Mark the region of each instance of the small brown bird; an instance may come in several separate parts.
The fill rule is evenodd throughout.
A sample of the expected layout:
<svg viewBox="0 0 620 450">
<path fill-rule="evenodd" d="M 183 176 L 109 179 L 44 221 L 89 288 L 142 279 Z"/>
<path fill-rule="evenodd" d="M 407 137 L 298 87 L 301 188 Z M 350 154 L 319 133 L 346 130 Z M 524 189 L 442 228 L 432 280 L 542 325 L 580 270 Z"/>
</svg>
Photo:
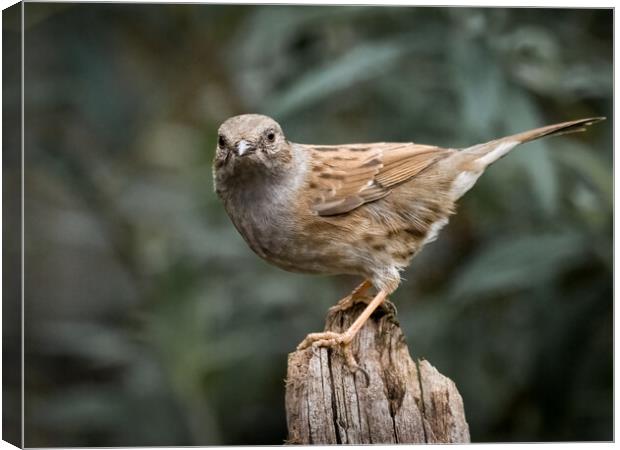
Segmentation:
<svg viewBox="0 0 620 450">
<path fill-rule="evenodd" d="M 341 346 L 348 363 L 353 369 L 357 366 L 349 344 L 371 314 L 399 285 L 401 272 L 424 246 L 435 239 L 454 211 L 456 201 L 472 187 L 485 169 L 519 144 L 547 136 L 583 131 L 586 126 L 601 121 L 603 117 L 589 118 L 551 125 L 459 150 L 411 143 L 377 143 L 332 145 L 308 145 L 289 142 L 277 122 L 267 116 L 249 114 L 231 117 L 220 126 L 213 168 L 216 191 L 233 223 L 253 251 L 269 262 L 289 271 L 329 274 L 350 274 L 362 276 L 365 281 L 335 307 L 344 309 L 357 301 L 371 286 L 378 292 L 357 320 L 342 334 L 327 332 L 309 334 L 299 347 L 316 346 Z"/>
</svg>

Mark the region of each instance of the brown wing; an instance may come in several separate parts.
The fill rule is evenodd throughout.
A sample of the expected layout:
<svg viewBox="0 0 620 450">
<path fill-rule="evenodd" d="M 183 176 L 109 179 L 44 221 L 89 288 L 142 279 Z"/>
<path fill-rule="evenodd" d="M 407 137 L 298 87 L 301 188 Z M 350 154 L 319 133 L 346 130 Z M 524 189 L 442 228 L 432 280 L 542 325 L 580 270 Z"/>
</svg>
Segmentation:
<svg viewBox="0 0 620 450">
<path fill-rule="evenodd" d="M 408 143 L 375 143 L 371 144 L 355 144 L 340 146 L 306 146 L 311 155 L 311 166 L 309 188 L 315 190 L 313 210 L 322 216 L 328 216 L 346 213 L 364 204 L 377 200 L 391 193 L 391 189 L 415 176 L 428 167 L 452 152 L 452 150 L 431 146 Z"/>
</svg>

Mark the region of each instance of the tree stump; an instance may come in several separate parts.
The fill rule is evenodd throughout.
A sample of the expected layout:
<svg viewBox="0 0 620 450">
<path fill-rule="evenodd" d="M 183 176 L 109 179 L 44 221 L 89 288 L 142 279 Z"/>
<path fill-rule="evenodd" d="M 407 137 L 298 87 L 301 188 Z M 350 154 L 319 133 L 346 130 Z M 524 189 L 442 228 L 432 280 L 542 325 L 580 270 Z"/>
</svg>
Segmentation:
<svg viewBox="0 0 620 450">
<path fill-rule="evenodd" d="M 312 347 L 289 354 L 286 387 L 286 408 L 289 444 L 383 444 L 406 443 L 465 443 L 470 441 L 469 429 L 465 417 L 462 398 L 451 380 L 441 374 L 426 360 L 412 361 L 403 334 L 395 317 L 395 307 L 387 302 L 375 312 L 360 331 L 352 344 L 355 357 L 366 374 L 360 372 L 352 373 L 339 350 Z M 325 331 L 343 332 L 358 316 L 366 305 L 359 304 L 345 311 L 330 311 L 326 319 Z"/>
</svg>

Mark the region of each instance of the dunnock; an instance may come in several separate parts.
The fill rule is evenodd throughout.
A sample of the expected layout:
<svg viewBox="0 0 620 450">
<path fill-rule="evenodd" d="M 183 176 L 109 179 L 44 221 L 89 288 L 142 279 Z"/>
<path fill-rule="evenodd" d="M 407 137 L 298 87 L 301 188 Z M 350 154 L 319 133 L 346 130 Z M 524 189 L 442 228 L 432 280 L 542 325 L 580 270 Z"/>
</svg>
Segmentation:
<svg viewBox="0 0 620 450">
<path fill-rule="evenodd" d="M 348 363 L 354 369 L 357 365 L 350 349 L 350 343 L 369 316 L 399 285 L 401 272 L 424 245 L 433 241 L 454 210 L 455 202 L 472 187 L 485 169 L 519 144 L 546 136 L 582 131 L 588 126 L 605 118 L 589 118 L 551 125 L 459 150 L 409 143 L 378 143 L 331 145 L 308 145 L 289 142 L 277 122 L 267 116 L 248 114 L 230 118 L 220 126 L 213 168 L 216 191 L 233 223 L 253 251 L 269 262 L 289 271 L 330 274 L 352 274 L 361 276 L 365 281 L 339 303 L 337 308 L 346 308 L 357 300 L 372 286 L 377 290 L 376 295 L 349 329 L 342 334 L 327 332 L 309 334 L 298 348 L 304 348 L 312 344 L 322 346 L 341 346 Z"/>
</svg>

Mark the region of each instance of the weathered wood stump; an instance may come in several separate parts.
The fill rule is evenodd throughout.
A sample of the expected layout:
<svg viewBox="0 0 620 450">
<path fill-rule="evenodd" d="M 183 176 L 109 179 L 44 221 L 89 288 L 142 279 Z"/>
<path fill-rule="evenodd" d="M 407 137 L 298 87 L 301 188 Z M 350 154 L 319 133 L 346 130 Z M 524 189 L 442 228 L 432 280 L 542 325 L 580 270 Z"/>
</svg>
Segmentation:
<svg viewBox="0 0 620 450">
<path fill-rule="evenodd" d="M 462 399 L 453 382 L 441 374 L 426 360 L 412 361 L 403 334 L 395 317 L 393 305 L 389 302 L 372 315 L 352 344 L 354 355 L 368 377 L 361 372 L 352 373 L 347 367 L 340 351 L 313 347 L 289 354 L 286 387 L 286 410 L 289 436 L 287 442 L 291 444 L 371 444 L 414 443 L 461 443 L 470 441 L 469 429 L 465 417 Z M 364 305 L 360 304 L 345 311 L 330 311 L 326 319 L 325 330 L 343 332 L 363 310 Z"/>
</svg>

